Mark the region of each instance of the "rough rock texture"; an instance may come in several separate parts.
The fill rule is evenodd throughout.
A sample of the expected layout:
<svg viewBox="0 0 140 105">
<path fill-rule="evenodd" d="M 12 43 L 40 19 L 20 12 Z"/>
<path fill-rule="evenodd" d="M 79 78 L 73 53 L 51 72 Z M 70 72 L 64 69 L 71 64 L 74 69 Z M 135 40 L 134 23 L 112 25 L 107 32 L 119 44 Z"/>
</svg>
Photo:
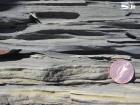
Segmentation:
<svg viewBox="0 0 140 105">
<path fill-rule="evenodd" d="M 0 49 L 9 49 L 8 53 L 0 56 L 0 105 L 75 105 L 112 104 L 110 105 L 140 104 L 140 39 L 140 17 L 139 1 L 135 1 L 136 5 L 136 8 L 131 16 L 125 18 L 126 11 L 120 10 L 120 2 L 85 0 L 0 0 Z M 117 59 L 125 59 L 131 61 L 135 68 L 135 81 L 128 84 L 117 84 L 113 82 L 109 76 L 108 72 L 110 64 Z M 30 23 L 28 13 L 33 11 L 36 12 L 42 24 L 36 24 Z"/>
</svg>

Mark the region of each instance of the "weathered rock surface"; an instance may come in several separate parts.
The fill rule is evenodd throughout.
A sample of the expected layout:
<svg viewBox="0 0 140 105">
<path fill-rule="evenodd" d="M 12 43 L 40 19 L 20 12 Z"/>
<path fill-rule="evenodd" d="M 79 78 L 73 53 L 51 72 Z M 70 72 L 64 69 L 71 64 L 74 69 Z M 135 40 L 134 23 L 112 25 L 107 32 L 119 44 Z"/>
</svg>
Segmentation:
<svg viewBox="0 0 140 105">
<path fill-rule="evenodd" d="M 139 10 L 140 2 L 135 0 L 136 8 L 131 16 L 125 17 L 126 10 L 125 12 L 120 9 L 120 2 L 86 0 L 85 0 L 0 0 L 0 49 L 9 49 L 9 52 L 5 55 L 0 54 L 0 105 L 82 105 L 105 104 L 109 104 L 114 105 L 119 104 L 123 105 L 130 104 L 140 104 L 140 52 L 140 37 L 139 33 L 140 25 Z M 135 80 L 128 84 L 116 84 L 111 79 L 108 72 L 110 64 L 117 59 L 125 59 L 131 61 L 135 68 Z M 27 12 L 28 13 L 34 11 L 36 12 L 42 24 L 36 24 L 30 23 Z"/>
</svg>

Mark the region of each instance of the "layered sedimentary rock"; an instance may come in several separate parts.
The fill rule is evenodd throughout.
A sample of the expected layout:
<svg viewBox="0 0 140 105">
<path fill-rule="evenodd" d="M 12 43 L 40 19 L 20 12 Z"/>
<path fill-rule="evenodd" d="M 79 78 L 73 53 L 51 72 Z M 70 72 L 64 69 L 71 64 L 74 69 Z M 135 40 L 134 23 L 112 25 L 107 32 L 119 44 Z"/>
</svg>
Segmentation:
<svg viewBox="0 0 140 105">
<path fill-rule="evenodd" d="M 136 7 L 131 16 L 127 17 L 124 15 L 128 12 L 120 9 L 120 2 L 86 0 L 7 0 L 1 0 L 0 3 L 0 72 L 0 105 L 82 105 L 105 104 L 140 104 L 139 85 L 140 87 L 140 39 L 139 32 L 140 27 L 139 8 L 139 1 L 135 1 Z M 111 79 L 108 71 L 111 63 L 117 59 L 125 59 L 129 61 L 134 65 L 135 71 L 135 81 L 125 84 L 116 84 Z M 36 12 L 36 14 L 42 23 L 38 24 L 31 23 L 29 19 L 29 12 Z M 3 55 L 3 50 L 8 51 Z"/>
</svg>

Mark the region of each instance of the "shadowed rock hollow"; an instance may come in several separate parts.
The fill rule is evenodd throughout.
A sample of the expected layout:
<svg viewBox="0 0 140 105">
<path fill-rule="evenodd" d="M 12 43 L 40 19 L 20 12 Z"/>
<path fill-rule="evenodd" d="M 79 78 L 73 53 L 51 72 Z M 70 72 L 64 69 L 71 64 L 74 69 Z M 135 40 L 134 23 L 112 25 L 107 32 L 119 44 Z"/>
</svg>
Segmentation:
<svg viewBox="0 0 140 105">
<path fill-rule="evenodd" d="M 139 33 L 140 23 L 139 12 L 140 14 L 139 1 L 135 1 L 136 7 L 131 16 L 124 16 L 128 12 L 120 9 L 120 1 L 104 0 L 52 0 L 1 0 L 0 3 L 0 66 L 0 105 L 82 105 L 105 104 L 109 104 L 114 105 L 119 104 L 123 105 L 132 104 L 140 104 L 140 64 L 140 37 Z M 135 71 L 135 80 L 127 84 L 116 84 L 111 79 L 108 72 L 110 65 L 115 59 L 125 59 L 130 61 L 134 65 Z M 30 22 L 29 17 L 27 13 L 35 11 L 42 24 L 35 24 Z M 2 49 L 8 49 L 8 51 L 4 53 Z"/>
</svg>

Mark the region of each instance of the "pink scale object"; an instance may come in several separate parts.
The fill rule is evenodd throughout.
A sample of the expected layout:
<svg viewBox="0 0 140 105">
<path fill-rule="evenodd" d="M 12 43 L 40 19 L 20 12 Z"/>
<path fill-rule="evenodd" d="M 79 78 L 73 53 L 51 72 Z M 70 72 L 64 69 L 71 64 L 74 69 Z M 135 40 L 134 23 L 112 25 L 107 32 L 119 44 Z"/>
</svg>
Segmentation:
<svg viewBox="0 0 140 105">
<path fill-rule="evenodd" d="M 133 79 L 135 71 L 134 73 L 134 67 L 133 66 L 129 61 L 120 59 L 121 60 L 118 60 L 112 63 L 110 69 L 110 75 L 113 80 L 117 83 L 124 84 L 129 82 Z"/>
</svg>

